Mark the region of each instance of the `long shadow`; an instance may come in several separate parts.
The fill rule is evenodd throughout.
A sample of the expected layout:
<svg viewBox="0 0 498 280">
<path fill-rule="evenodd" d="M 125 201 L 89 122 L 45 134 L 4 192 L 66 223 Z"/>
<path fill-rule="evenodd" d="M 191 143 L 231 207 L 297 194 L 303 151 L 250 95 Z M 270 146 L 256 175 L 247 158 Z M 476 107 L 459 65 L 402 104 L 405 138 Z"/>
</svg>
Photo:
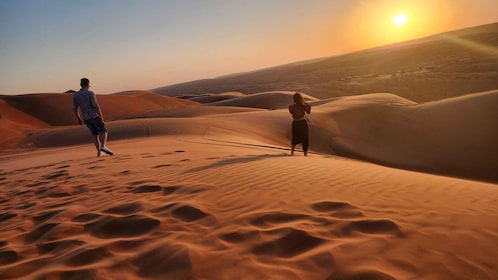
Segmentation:
<svg viewBox="0 0 498 280">
<path fill-rule="evenodd" d="M 208 141 L 210 142 L 203 142 L 187 140 L 181 140 L 183 141 L 193 143 L 200 143 L 204 144 L 224 146 L 237 147 L 245 147 L 257 149 L 263 148 L 268 149 L 280 150 L 285 151 L 290 151 L 291 149 L 290 148 L 261 144 L 255 144 L 239 142 L 232 141 L 220 140 L 208 138 L 203 138 Z M 313 154 L 325 156 L 330 156 L 332 155 L 313 151 L 308 151 L 308 154 Z M 299 153 L 303 151 L 297 147 L 295 151 L 295 152 Z"/>
<path fill-rule="evenodd" d="M 283 153 L 279 154 L 268 154 L 252 156 L 233 158 L 222 160 L 215 163 L 187 170 L 182 173 L 189 173 L 201 171 L 209 169 L 227 165 L 245 163 L 261 160 L 270 158 L 285 157 L 290 156 L 286 153 Z"/>
</svg>

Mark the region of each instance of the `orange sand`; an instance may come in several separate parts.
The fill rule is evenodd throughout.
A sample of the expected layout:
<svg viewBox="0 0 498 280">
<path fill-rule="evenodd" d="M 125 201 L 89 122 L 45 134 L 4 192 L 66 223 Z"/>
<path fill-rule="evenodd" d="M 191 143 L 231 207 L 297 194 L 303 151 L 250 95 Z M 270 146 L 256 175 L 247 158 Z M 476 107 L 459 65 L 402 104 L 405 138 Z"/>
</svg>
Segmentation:
<svg viewBox="0 0 498 280">
<path fill-rule="evenodd" d="M 368 279 L 496 279 L 498 275 L 498 192 L 497 147 L 498 93 L 494 91 L 422 104 L 418 104 L 391 94 L 374 94 L 325 100 L 309 99 L 313 107 L 310 128 L 311 154 L 289 157 L 290 117 L 286 107 L 292 100 L 290 92 L 264 93 L 251 97 L 229 94 L 209 105 L 142 92 L 98 97 L 108 122 L 110 147 L 116 155 L 97 158 L 86 128 L 72 125 L 76 121 L 70 110 L 70 95 L 39 95 L 0 97 L 0 132 L 11 136 L 0 141 L 0 279 Z M 28 104 L 54 104 L 48 111 L 34 111 Z M 399 168 L 428 172 L 432 174 L 403 170 Z"/>
</svg>

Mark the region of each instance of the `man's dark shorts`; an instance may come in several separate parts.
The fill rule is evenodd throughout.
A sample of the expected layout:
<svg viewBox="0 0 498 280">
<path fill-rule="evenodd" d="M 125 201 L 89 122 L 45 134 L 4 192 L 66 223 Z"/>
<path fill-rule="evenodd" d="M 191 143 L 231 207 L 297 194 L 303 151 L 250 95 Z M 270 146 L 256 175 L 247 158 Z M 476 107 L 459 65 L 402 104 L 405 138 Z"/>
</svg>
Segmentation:
<svg viewBox="0 0 498 280">
<path fill-rule="evenodd" d="M 108 132 L 108 131 L 105 125 L 102 121 L 100 117 L 95 117 L 95 118 L 87 120 L 84 120 L 84 122 L 89 129 L 93 135 L 97 135 L 103 133 Z"/>
</svg>

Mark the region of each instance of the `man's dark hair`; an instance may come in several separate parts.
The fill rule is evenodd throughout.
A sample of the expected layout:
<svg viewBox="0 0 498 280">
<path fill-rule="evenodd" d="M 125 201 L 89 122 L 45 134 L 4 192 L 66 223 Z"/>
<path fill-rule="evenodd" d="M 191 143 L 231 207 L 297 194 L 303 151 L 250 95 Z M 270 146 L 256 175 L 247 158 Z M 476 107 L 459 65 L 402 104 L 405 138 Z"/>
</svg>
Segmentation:
<svg viewBox="0 0 498 280">
<path fill-rule="evenodd" d="M 82 78 L 80 83 L 81 87 L 88 87 L 90 82 L 89 79 L 85 78 Z"/>
</svg>

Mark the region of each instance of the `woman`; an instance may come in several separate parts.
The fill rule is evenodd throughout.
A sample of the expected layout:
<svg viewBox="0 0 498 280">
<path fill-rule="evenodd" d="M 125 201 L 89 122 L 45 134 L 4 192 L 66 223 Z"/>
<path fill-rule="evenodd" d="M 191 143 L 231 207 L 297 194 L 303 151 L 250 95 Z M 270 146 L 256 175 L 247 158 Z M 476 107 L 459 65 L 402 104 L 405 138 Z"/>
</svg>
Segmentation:
<svg viewBox="0 0 498 280">
<path fill-rule="evenodd" d="M 293 117 L 292 128 L 291 154 L 294 155 L 295 145 L 302 143 L 304 154 L 304 156 L 307 156 L 308 146 L 308 127 L 307 120 L 305 116 L 306 113 L 310 114 L 311 110 L 311 106 L 305 102 L 303 98 L 299 93 L 295 93 L 293 97 L 295 103 L 289 106 L 289 111 Z"/>
</svg>

